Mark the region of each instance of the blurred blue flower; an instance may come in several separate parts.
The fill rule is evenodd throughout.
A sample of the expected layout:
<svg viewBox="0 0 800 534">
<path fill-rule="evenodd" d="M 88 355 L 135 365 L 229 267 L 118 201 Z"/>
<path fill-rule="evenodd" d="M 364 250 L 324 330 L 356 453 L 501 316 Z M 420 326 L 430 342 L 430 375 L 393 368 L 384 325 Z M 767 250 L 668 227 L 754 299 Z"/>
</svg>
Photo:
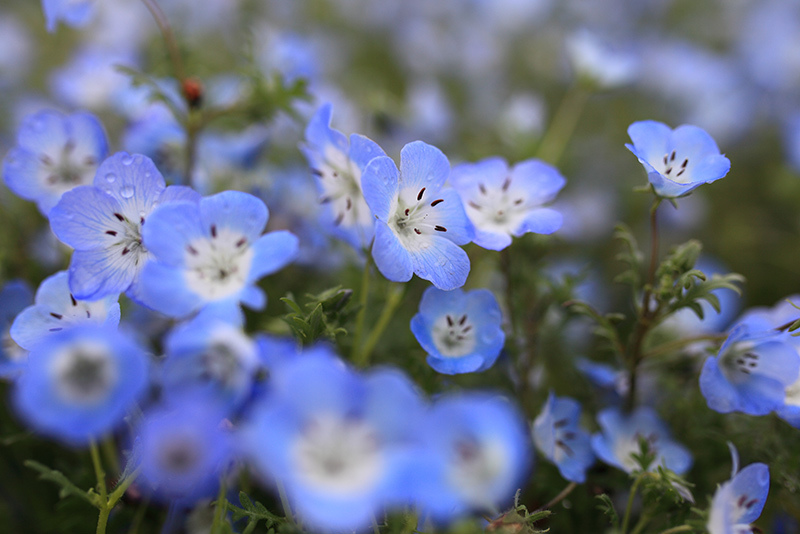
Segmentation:
<svg viewBox="0 0 800 534">
<path fill-rule="evenodd" d="M 430 286 L 424 293 L 420 302 L 419 311 L 411 320 L 411 331 L 428 354 L 427 363 L 440 373 L 453 374 L 484 371 L 492 366 L 502 350 L 505 340 L 505 335 L 501 327 L 502 315 L 500 308 L 493 294 L 484 288 L 466 292 L 461 290 L 443 291 Z"/>
<path fill-rule="evenodd" d="M 510 169 L 504 158 L 492 157 L 476 163 L 463 163 L 453 168 L 450 181 L 464 202 L 467 214 L 475 227 L 474 242 L 481 247 L 492 250 L 502 250 L 511 244 L 512 236 L 518 237 L 528 232 L 551 234 L 561 227 L 563 215 L 552 209 L 541 206 L 546 203 L 551 202 L 565 184 L 565 180 L 556 168 L 544 162 L 532 159 L 519 162 Z"/>
<path fill-rule="evenodd" d="M 700 377 L 700 389 L 710 408 L 721 413 L 738 411 L 751 415 L 765 415 L 782 407 L 785 402 L 786 388 L 796 382 L 800 373 L 800 356 L 795 348 L 785 340 L 788 334 L 776 331 L 774 326 L 756 316 L 752 316 L 734 325 L 717 355 L 706 359 Z"/>
<path fill-rule="evenodd" d="M 116 101 L 131 84 L 129 76 L 119 71 L 119 65 L 136 68 L 137 64 L 133 43 L 126 43 L 130 49 L 111 49 L 103 45 L 87 45 L 75 51 L 69 63 L 59 69 L 53 70 L 50 76 L 51 93 L 70 107 L 93 109 L 104 109 L 117 105 Z"/>
<path fill-rule="evenodd" d="M 66 193 L 50 213 L 51 228 L 60 240 L 74 249 L 69 268 L 69 283 L 72 294 L 78 299 L 92 300 L 127 291 L 132 298 L 139 299 L 139 274 L 152 256 L 142 244 L 142 228 L 155 206 L 177 201 L 196 201 L 200 195 L 186 187 L 176 186 L 166 187 L 163 178 L 150 159 L 142 155 L 120 152 L 105 160 L 98 169 L 92 186 L 82 186 Z"/>
<path fill-rule="evenodd" d="M 268 220 L 268 210 L 262 201 L 246 192 L 228 191 L 202 198 L 198 203 L 180 202 L 160 206 L 152 215 L 143 229 L 144 245 L 157 260 L 146 264 L 141 274 L 141 298 L 145 304 L 171 317 L 185 317 L 205 307 L 216 309 L 224 316 L 235 318 L 241 313 L 237 304 L 241 302 L 254 309 L 262 309 L 266 303 L 266 297 L 256 283 L 262 277 L 279 270 L 292 261 L 297 254 L 298 240 L 291 232 L 280 231 L 261 234 Z"/>
<path fill-rule="evenodd" d="M 78 300 L 70 292 L 67 271 L 61 271 L 42 281 L 36 293 L 35 304 L 24 309 L 16 318 L 10 330 L 11 337 L 19 346 L 29 351 L 35 350 L 36 346 L 55 333 L 80 325 L 88 323 L 115 328 L 120 322 L 120 308 L 116 294 L 94 301 Z"/>
<path fill-rule="evenodd" d="M 633 143 L 625 145 L 638 159 L 648 173 L 648 178 L 657 196 L 671 198 L 688 194 L 700 185 L 713 182 L 725 176 L 730 168 L 730 161 L 721 154 L 714 140 L 703 130 L 697 126 L 683 125 L 673 130 L 663 123 L 652 121 L 642 121 L 631 124 L 628 129 L 628 133 Z"/>
<path fill-rule="evenodd" d="M 122 422 L 123 417 L 145 390 L 148 383 L 148 357 L 140 347 L 127 337 L 112 329 L 93 325 L 82 325 L 58 333 L 39 343 L 29 355 L 27 366 L 17 381 L 13 394 L 14 404 L 20 417 L 37 431 L 75 445 L 84 445 L 101 437 Z"/>
<path fill-rule="evenodd" d="M 368 162 L 378 156 L 385 156 L 384 151 L 375 143 L 362 135 L 351 135 L 349 145 L 347 138 L 340 132 L 330 127 L 332 108 L 331 104 L 325 104 L 313 116 L 305 131 L 305 141 L 301 148 L 315 176 L 323 210 L 322 220 L 330 227 L 332 233 L 346 241 L 359 251 L 368 248 L 373 239 L 375 223 L 362 193 L 361 176 Z"/>
<path fill-rule="evenodd" d="M 613 47 L 602 41 L 598 34 L 582 27 L 568 36 L 565 41 L 565 45 L 568 57 L 578 78 L 585 78 L 603 88 L 612 88 L 630 83 L 638 76 L 638 59 L 631 48 L 626 49 Z"/>
<path fill-rule="evenodd" d="M 42 5 L 46 21 L 46 25 L 47 31 L 51 33 L 55 31 L 56 26 L 59 21 L 64 23 L 69 26 L 76 28 L 83 28 L 89 23 L 94 15 L 96 0 L 42 0 Z"/>
<path fill-rule="evenodd" d="M 45 216 L 64 193 L 78 186 L 91 183 L 98 165 L 106 156 L 108 149 L 105 133 L 101 124 L 95 116 L 87 113 L 75 113 L 67 116 L 55 110 L 45 110 L 25 118 L 17 136 L 17 146 L 12 149 L 3 160 L 3 177 L 6 184 L 14 193 L 28 200 L 34 201 Z"/>
<path fill-rule="evenodd" d="M 27 351 L 18 345 L 10 335 L 10 329 L 16 316 L 24 309 L 32 304 L 34 297 L 33 292 L 26 282 L 19 280 L 13 280 L 4 284 L 0 290 L 0 377 L 9 378 L 19 373 L 24 367 L 27 356 Z"/>
<path fill-rule="evenodd" d="M 729 534 L 751 532 L 750 524 L 760 517 L 768 495 L 770 478 L 768 465 L 761 463 L 750 464 L 739 472 L 738 467 L 739 460 L 737 450 L 730 444 L 733 461 L 731 479 L 718 487 L 712 500 L 707 527 L 710 534 Z"/>
<path fill-rule="evenodd" d="M 450 290 L 464 286 L 470 267 L 468 255 L 458 245 L 468 244 L 474 236 L 474 229 L 465 212 L 461 200 L 455 191 L 444 186 L 450 172 L 449 161 L 439 149 L 420 141 L 406 144 L 401 152 L 401 164 L 399 170 L 391 158 L 384 156 L 375 157 L 367 166 L 362 177 L 362 185 L 365 199 L 376 219 L 376 227 L 372 255 L 378 268 L 387 279 L 397 282 L 409 281 L 413 274 L 430 281 L 439 289 Z"/>
<path fill-rule="evenodd" d="M 640 439 L 646 440 L 650 452 L 656 456 L 649 469 L 654 470 L 659 466 L 665 467 L 680 475 L 688 471 L 692 463 L 692 456 L 685 447 L 673 441 L 666 426 L 650 407 L 639 407 L 633 413 L 625 415 L 617 408 L 609 408 L 600 412 L 597 417 L 602 432 L 592 434 L 592 447 L 596 455 L 603 461 L 628 473 L 632 473 L 639 468 L 639 463 L 631 456 L 640 452 Z"/>
<path fill-rule="evenodd" d="M 589 433 L 579 426 L 580 410 L 580 404 L 572 398 L 566 397 L 557 397 L 551 392 L 542 411 L 535 420 L 533 426 L 533 440 L 539 450 L 549 460 L 556 464 L 562 476 L 569 481 L 583 483 L 586 478 L 586 471 L 594 462 L 594 456 L 591 445 Z"/>
<path fill-rule="evenodd" d="M 268 395 L 254 409 L 243 430 L 242 441 L 252 464 L 262 476 L 284 487 L 292 507 L 314 531 L 351 531 L 365 527 L 389 505 L 409 502 L 412 469 L 419 455 L 417 446 L 424 407 L 415 386 L 400 372 L 385 369 L 358 376 L 327 349 L 320 347 L 311 350 L 276 367 L 272 373 Z"/>
</svg>

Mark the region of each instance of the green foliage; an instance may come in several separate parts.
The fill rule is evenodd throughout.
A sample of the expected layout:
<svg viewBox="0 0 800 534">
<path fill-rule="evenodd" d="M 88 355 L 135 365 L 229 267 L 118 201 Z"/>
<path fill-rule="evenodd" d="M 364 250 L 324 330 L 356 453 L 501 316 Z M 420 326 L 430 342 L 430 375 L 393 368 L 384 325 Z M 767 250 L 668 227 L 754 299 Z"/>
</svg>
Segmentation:
<svg viewBox="0 0 800 534">
<path fill-rule="evenodd" d="M 355 306 L 349 306 L 353 291 L 336 286 L 315 295 L 306 294 L 305 309 L 299 305 L 291 293 L 281 299 L 291 311 L 282 318 L 290 327 L 295 337 L 305 345 L 311 344 L 322 337 L 332 341 L 339 335 L 346 335 L 347 331 L 344 327 L 353 317 L 356 311 Z"/>
<path fill-rule="evenodd" d="M 641 283 L 641 272 L 643 268 L 643 255 L 640 250 L 636 239 L 628 226 L 621 223 L 615 227 L 614 238 L 621 241 L 624 247 L 622 251 L 616 255 L 616 259 L 626 264 L 626 267 L 621 273 L 615 277 L 614 282 L 628 284 L 636 291 L 639 287 Z"/>
<path fill-rule="evenodd" d="M 599 501 L 596 507 L 599 510 L 608 517 L 609 522 L 615 530 L 619 530 L 620 519 L 618 514 L 609 495 L 604 493 L 596 496 L 596 498 Z"/>
<path fill-rule="evenodd" d="M 258 523 L 263 521 L 269 528 L 284 521 L 283 519 L 269 512 L 264 505 L 257 501 L 254 503 L 244 491 L 239 491 L 239 501 L 242 507 L 238 507 L 228 502 L 226 508 L 232 512 L 232 518 L 234 523 L 239 521 L 244 518 L 248 519 L 244 532 L 252 532 Z"/>
<path fill-rule="evenodd" d="M 59 494 L 59 498 L 63 499 L 69 496 L 73 496 L 81 498 L 93 506 L 100 508 L 106 505 L 93 490 L 86 491 L 79 488 L 73 483 L 61 472 L 50 468 L 38 462 L 31 460 L 24 461 L 25 466 L 38 472 L 40 480 L 47 480 L 56 484 L 60 487 Z"/>
</svg>

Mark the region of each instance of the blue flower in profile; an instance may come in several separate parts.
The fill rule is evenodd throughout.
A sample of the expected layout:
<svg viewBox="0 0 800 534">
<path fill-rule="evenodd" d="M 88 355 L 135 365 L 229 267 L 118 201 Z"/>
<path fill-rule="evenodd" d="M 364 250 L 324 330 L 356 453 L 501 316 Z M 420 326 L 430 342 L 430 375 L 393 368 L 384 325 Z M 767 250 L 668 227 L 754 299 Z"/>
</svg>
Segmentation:
<svg viewBox="0 0 800 534">
<path fill-rule="evenodd" d="M 19 280 L 12 280 L 3 285 L 0 289 L 0 377 L 8 378 L 17 375 L 24 367 L 28 352 L 16 343 L 10 334 L 10 329 L 16 316 L 24 309 L 32 304 L 34 297 L 33 292 L 26 282 Z"/>
<path fill-rule="evenodd" d="M 373 239 L 375 222 L 362 192 L 362 174 L 369 161 L 378 156 L 385 156 L 384 151 L 374 142 L 363 136 L 352 134 L 349 142 L 342 133 L 330 127 L 332 108 L 330 103 L 321 107 L 312 118 L 305 131 L 305 143 L 300 146 L 316 179 L 323 211 L 322 217 L 334 235 L 346 241 L 359 251 L 368 248 Z"/>
<path fill-rule="evenodd" d="M 220 316 L 235 318 L 241 313 L 238 306 L 240 302 L 258 310 L 265 306 L 266 298 L 263 292 L 256 284 L 259 279 L 282 268 L 293 260 L 298 251 L 298 239 L 288 231 L 277 231 L 261 235 L 268 220 L 268 209 L 261 200 L 247 193 L 236 191 L 226 191 L 201 199 L 198 203 L 178 202 L 161 206 L 153 212 L 143 230 L 144 245 L 157 260 L 146 264 L 141 274 L 141 296 L 143 303 L 171 317 L 185 317 L 206 307 L 216 308 Z"/>
<path fill-rule="evenodd" d="M 56 25 L 60 21 L 74 28 L 83 28 L 90 22 L 94 14 L 96 0 L 42 0 L 42 5 L 46 21 L 46 25 L 47 31 L 51 33 L 55 31 Z"/>
<path fill-rule="evenodd" d="M 200 195 L 186 187 L 178 186 L 167 187 L 162 176 L 148 157 L 120 152 L 105 160 L 98 169 L 92 186 L 82 186 L 65 193 L 50 214 L 51 229 L 62 242 L 74 248 L 69 269 L 69 286 L 76 299 L 93 300 L 123 292 L 135 299 L 139 298 L 138 280 L 140 271 L 151 260 L 151 255 L 142 243 L 142 229 L 152 210 L 157 206 L 181 200 L 197 202 Z"/>
<path fill-rule="evenodd" d="M 511 244 L 512 236 L 519 237 L 528 232 L 551 234 L 562 226 L 562 215 L 553 209 L 542 206 L 552 201 L 565 184 L 565 180 L 556 168 L 544 162 L 533 159 L 522 161 L 510 168 L 504 158 L 492 157 L 476 163 L 463 163 L 453 168 L 449 181 L 460 195 L 469 218 L 475 226 L 475 244 L 490 250 L 502 250 Z"/>
<path fill-rule="evenodd" d="M 568 397 L 557 397 L 551 392 L 548 397 L 547 403 L 535 420 L 533 426 L 533 439 L 536 446 L 549 460 L 556 464 L 562 476 L 569 481 L 583 483 L 586 478 L 586 470 L 595 462 L 590 441 L 590 435 L 579 426 L 580 406 L 578 402 Z"/>
<path fill-rule="evenodd" d="M 26 308 L 15 319 L 10 330 L 11 337 L 18 345 L 26 350 L 31 351 L 49 336 L 76 326 L 89 323 L 114 328 L 120 323 L 120 308 L 117 295 L 112 295 L 96 301 L 78 300 L 70 293 L 67 271 L 61 271 L 44 280 L 37 290 L 34 305 Z"/>
<path fill-rule="evenodd" d="M 460 198 L 454 190 L 444 187 L 450 171 L 449 163 L 445 155 L 437 148 L 420 141 L 415 141 L 404 146 L 401 152 L 401 164 L 399 170 L 391 158 L 382 155 L 372 159 L 362 175 L 362 186 L 365 199 L 377 221 L 372 254 L 379 271 L 389 280 L 399 282 L 409 281 L 413 274 L 430 281 L 439 289 L 450 290 L 463 286 L 467 278 L 470 267 L 468 255 L 458 246 L 469 243 L 474 236 L 474 229 L 465 212 Z"/>
<path fill-rule="evenodd" d="M 786 341 L 788 334 L 775 331 L 775 326 L 758 316 L 750 316 L 733 327 L 717 355 L 706 359 L 700 377 L 700 389 L 710 408 L 721 413 L 738 411 L 751 415 L 765 415 L 784 406 L 787 389 L 800 377 L 800 356 L 795 348 Z"/>
<path fill-rule="evenodd" d="M 663 123 L 652 121 L 642 121 L 631 124 L 628 129 L 628 133 L 633 143 L 625 145 L 638 159 L 648 173 L 648 178 L 656 195 L 661 197 L 672 198 L 686 195 L 701 185 L 713 182 L 725 176 L 730 169 L 730 161 L 722 154 L 713 138 L 701 128 L 691 125 L 682 125 L 673 130 Z"/>
<path fill-rule="evenodd" d="M 253 410 L 242 432 L 242 443 L 252 465 L 264 479 L 282 484 L 292 507 L 313 531 L 351 531 L 365 528 L 387 506 L 405 504 L 410 500 L 411 476 L 420 454 L 419 436 L 424 414 L 424 405 L 415 386 L 398 371 L 383 369 L 361 376 L 346 366 L 326 348 L 318 347 L 283 363 L 271 371 L 269 392 Z"/>
<path fill-rule="evenodd" d="M 78 186 L 91 183 L 99 163 L 106 157 L 108 150 L 106 135 L 100 122 L 95 116 L 88 113 L 75 113 L 67 116 L 55 110 L 45 110 L 25 118 L 17 136 L 17 144 L 7 155 L 3 161 L 3 178 L 9 189 L 22 198 L 36 202 L 40 211 L 46 216 L 64 193 Z"/>
<path fill-rule="evenodd" d="M 660 465 L 680 475 L 688 471 L 692 463 L 692 456 L 685 447 L 673 441 L 666 426 L 650 407 L 639 407 L 633 413 L 625 415 L 617 408 L 609 408 L 600 412 L 597 417 L 602 432 L 593 434 L 591 439 L 593 451 L 601 460 L 628 473 L 632 473 L 640 468 L 638 462 L 633 458 L 633 454 L 637 454 L 641 451 L 640 440 L 645 440 L 650 450 L 656 457 L 649 469 L 654 470 Z"/>
<path fill-rule="evenodd" d="M 423 515 L 428 514 L 437 521 L 447 521 L 472 510 L 495 513 L 498 506 L 510 499 L 523 483 L 532 461 L 529 433 L 523 417 L 513 405 L 500 396 L 486 393 L 471 393 L 439 398 L 430 412 L 423 434 L 428 442 L 429 453 L 422 461 L 421 475 L 416 484 L 416 496 Z"/>
<path fill-rule="evenodd" d="M 718 487 L 713 497 L 707 527 L 710 534 L 730 534 L 752 532 L 750 524 L 760 517 L 768 495 L 770 477 L 768 465 L 762 463 L 753 463 L 738 472 L 739 457 L 734 445 L 730 444 L 733 461 L 731 479 Z"/>
<path fill-rule="evenodd" d="M 17 381 L 13 394 L 14 405 L 20 417 L 35 430 L 74 445 L 84 445 L 101 437 L 122 422 L 124 416 L 145 390 L 148 383 L 149 358 L 140 347 L 126 336 L 110 328 L 83 324 L 44 339 L 29 355 L 27 366 Z"/>
<path fill-rule="evenodd" d="M 418 312 L 411 320 L 411 330 L 420 344 L 428 352 L 427 363 L 440 373 L 453 374 L 484 371 L 492 366 L 502 350 L 505 340 L 505 335 L 501 327 L 502 315 L 500 308 L 493 294 L 489 290 L 481 289 L 465 292 L 461 290 L 445 291 L 430 287 L 423 293 Z"/>
</svg>

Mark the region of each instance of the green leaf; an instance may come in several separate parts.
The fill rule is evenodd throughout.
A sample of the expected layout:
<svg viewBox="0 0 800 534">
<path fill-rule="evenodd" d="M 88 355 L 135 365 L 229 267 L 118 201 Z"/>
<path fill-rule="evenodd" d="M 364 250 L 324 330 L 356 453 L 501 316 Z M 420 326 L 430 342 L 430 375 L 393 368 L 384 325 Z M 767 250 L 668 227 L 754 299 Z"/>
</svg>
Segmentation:
<svg viewBox="0 0 800 534">
<path fill-rule="evenodd" d="M 234 523 L 244 518 L 248 518 L 248 524 L 246 528 L 252 530 L 256 526 L 251 526 L 263 520 L 268 528 L 283 521 L 283 519 L 267 510 L 265 506 L 259 502 L 254 503 L 246 493 L 242 491 L 239 494 L 239 501 L 242 507 L 238 507 L 229 502 L 227 507 L 232 513 L 232 519 Z"/>
<path fill-rule="evenodd" d="M 59 471 L 53 470 L 42 464 L 32 460 L 26 460 L 23 465 L 38 472 L 40 480 L 48 480 L 60 486 L 59 497 L 62 499 L 68 496 L 76 496 L 86 501 L 93 506 L 101 508 L 105 505 L 97 494 L 92 491 L 87 492 L 79 488 L 67 478 L 64 474 Z"/>
<path fill-rule="evenodd" d="M 595 507 L 608 517 L 611 525 L 618 530 L 619 526 L 619 517 L 614 507 L 612 500 L 606 493 L 596 496 L 597 500 L 601 502 Z"/>
</svg>

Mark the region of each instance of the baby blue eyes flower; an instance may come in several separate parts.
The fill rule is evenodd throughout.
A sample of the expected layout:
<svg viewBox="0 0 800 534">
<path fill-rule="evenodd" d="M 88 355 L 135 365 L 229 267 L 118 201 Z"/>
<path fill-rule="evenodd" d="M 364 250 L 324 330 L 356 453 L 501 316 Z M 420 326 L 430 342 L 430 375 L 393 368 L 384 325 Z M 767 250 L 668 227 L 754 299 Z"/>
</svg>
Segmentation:
<svg viewBox="0 0 800 534">
<path fill-rule="evenodd" d="M 35 201 L 40 211 L 46 216 L 64 193 L 78 186 L 92 183 L 98 165 L 106 156 L 108 149 L 104 130 L 97 118 L 87 113 L 78 113 L 66 115 L 56 111 L 49 110 L 40 112 L 26 118 L 18 133 L 16 145 L 3 160 L 3 177 L 7 186 L 16 194 L 25 199 Z"/>
<path fill-rule="evenodd" d="M 55 31 L 56 25 L 60 20 L 69 26 L 77 28 L 81 28 L 87 25 L 91 21 L 97 0 L 42 0 L 42 5 L 46 21 L 46 25 L 47 31 L 51 33 Z"/>
<path fill-rule="evenodd" d="M 157 260 L 146 264 L 141 275 L 141 295 L 143 303 L 171 317 L 185 317 L 207 306 L 216 307 L 225 316 L 234 317 L 239 314 L 238 303 L 242 302 L 252 308 L 261 309 L 265 304 L 266 296 L 255 284 L 259 279 L 282 268 L 293 260 L 298 251 L 298 239 L 288 231 L 278 231 L 261 235 L 268 220 L 268 210 L 262 201 L 251 195 L 237 191 L 228 191 L 200 199 L 199 203 L 179 202 L 161 206 L 153 212 L 143 230 L 144 245 Z"/>
<path fill-rule="evenodd" d="M 760 516 L 766 502 L 769 490 L 770 475 L 768 466 L 762 463 L 753 463 L 738 472 L 738 454 L 731 444 L 733 463 L 731 479 L 719 486 L 713 497 L 707 527 L 710 534 L 729 534 L 751 532 L 750 524 Z"/>
<path fill-rule="evenodd" d="M 721 413 L 737 411 L 752 415 L 765 415 L 784 406 L 787 388 L 796 382 L 800 373 L 800 356 L 795 348 L 788 344 L 784 339 L 787 335 L 775 331 L 773 326 L 759 317 L 750 317 L 734 327 L 716 357 L 709 357 L 704 364 L 700 377 L 700 389 L 710 408 Z"/>
<path fill-rule="evenodd" d="M 351 135 L 349 145 L 346 137 L 341 132 L 330 128 L 331 112 L 331 104 L 326 104 L 320 108 L 310 121 L 305 132 L 305 144 L 301 145 L 301 149 L 309 162 L 320 192 L 320 202 L 323 206 L 323 217 L 330 227 L 333 234 L 343 239 L 359 250 L 368 248 L 373 238 L 375 222 L 362 192 L 362 173 L 371 159 L 386 155 L 378 145 L 364 136 Z"/>
<path fill-rule="evenodd" d="M 633 143 L 625 145 L 638 159 L 648 173 L 648 178 L 656 195 L 660 197 L 672 198 L 686 195 L 701 185 L 713 182 L 725 176 L 730 169 L 730 162 L 719 150 L 716 143 L 707 132 L 696 126 L 683 125 L 673 130 L 663 123 L 652 121 L 642 121 L 631 124 L 628 129 L 628 133 Z"/>
<path fill-rule="evenodd" d="M 69 266 L 69 285 L 76 299 L 92 300 L 127 291 L 131 297 L 138 299 L 138 280 L 141 269 L 152 256 L 142 244 L 142 229 L 154 206 L 180 200 L 196 201 L 200 196 L 189 188 L 178 186 L 166 187 L 164 179 L 148 157 L 120 152 L 105 160 L 98 169 L 92 185 L 79 187 L 66 193 L 50 213 L 51 228 L 60 240 L 75 249 Z"/>
<path fill-rule="evenodd" d="M 657 456 L 649 469 L 653 470 L 662 465 L 680 475 L 688 471 L 692 463 L 692 456 L 686 448 L 672 440 L 666 426 L 652 409 L 647 407 L 639 407 L 632 414 L 624 415 L 618 408 L 611 408 L 601 411 L 596 418 L 603 432 L 592 435 L 592 447 L 596 455 L 603 461 L 628 473 L 636 471 L 639 465 L 632 455 L 641 452 L 640 439 L 646 440 L 650 451 Z"/>
<path fill-rule="evenodd" d="M 580 406 L 577 401 L 568 397 L 557 397 L 551 392 L 544 408 L 534 422 L 533 429 L 533 439 L 538 449 L 551 461 L 555 463 L 564 478 L 573 482 L 583 483 L 586 478 L 586 471 L 594 462 L 594 455 L 592 451 L 589 434 L 579 426 Z"/>
<path fill-rule="evenodd" d="M 431 287 L 424 292 L 418 312 L 411 320 L 411 329 L 418 341 L 428 353 L 427 363 L 440 373 L 453 374 L 482 371 L 492 366 L 502 350 L 505 340 L 505 335 L 501 327 L 502 314 L 496 299 L 490 291 L 481 289 L 465 292 L 461 290 L 444 291 Z"/>
<path fill-rule="evenodd" d="M 27 366 L 16 383 L 14 402 L 20 417 L 36 430 L 75 445 L 83 445 L 110 431 L 122 421 L 123 417 L 146 388 L 148 381 L 148 357 L 141 348 L 121 333 L 92 325 L 85 325 L 66 330 L 43 340 L 29 355 Z"/>
<path fill-rule="evenodd" d="M 430 281 L 439 289 L 450 290 L 464 286 L 470 267 L 468 255 L 458 246 L 469 243 L 474 236 L 474 230 L 464 210 L 461 200 L 455 191 L 443 186 L 450 172 L 449 161 L 439 149 L 420 141 L 406 144 L 401 152 L 401 164 L 399 170 L 391 158 L 382 155 L 370 161 L 362 176 L 362 185 L 365 199 L 376 219 L 376 226 L 372 254 L 378 269 L 389 280 L 399 282 L 409 281 L 413 274 Z"/>
<path fill-rule="evenodd" d="M 495 157 L 475 163 L 464 163 L 453 168 L 450 181 L 463 201 L 469 218 L 475 226 L 475 244 L 490 250 L 502 250 L 511 244 L 512 236 L 518 237 L 528 232 L 551 234 L 562 226 L 562 215 L 558 212 L 542 205 L 552 201 L 565 184 L 565 180 L 556 168 L 537 160 L 528 160 L 518 163 L 510 170 L 505 160 Z"/>
</svg>

